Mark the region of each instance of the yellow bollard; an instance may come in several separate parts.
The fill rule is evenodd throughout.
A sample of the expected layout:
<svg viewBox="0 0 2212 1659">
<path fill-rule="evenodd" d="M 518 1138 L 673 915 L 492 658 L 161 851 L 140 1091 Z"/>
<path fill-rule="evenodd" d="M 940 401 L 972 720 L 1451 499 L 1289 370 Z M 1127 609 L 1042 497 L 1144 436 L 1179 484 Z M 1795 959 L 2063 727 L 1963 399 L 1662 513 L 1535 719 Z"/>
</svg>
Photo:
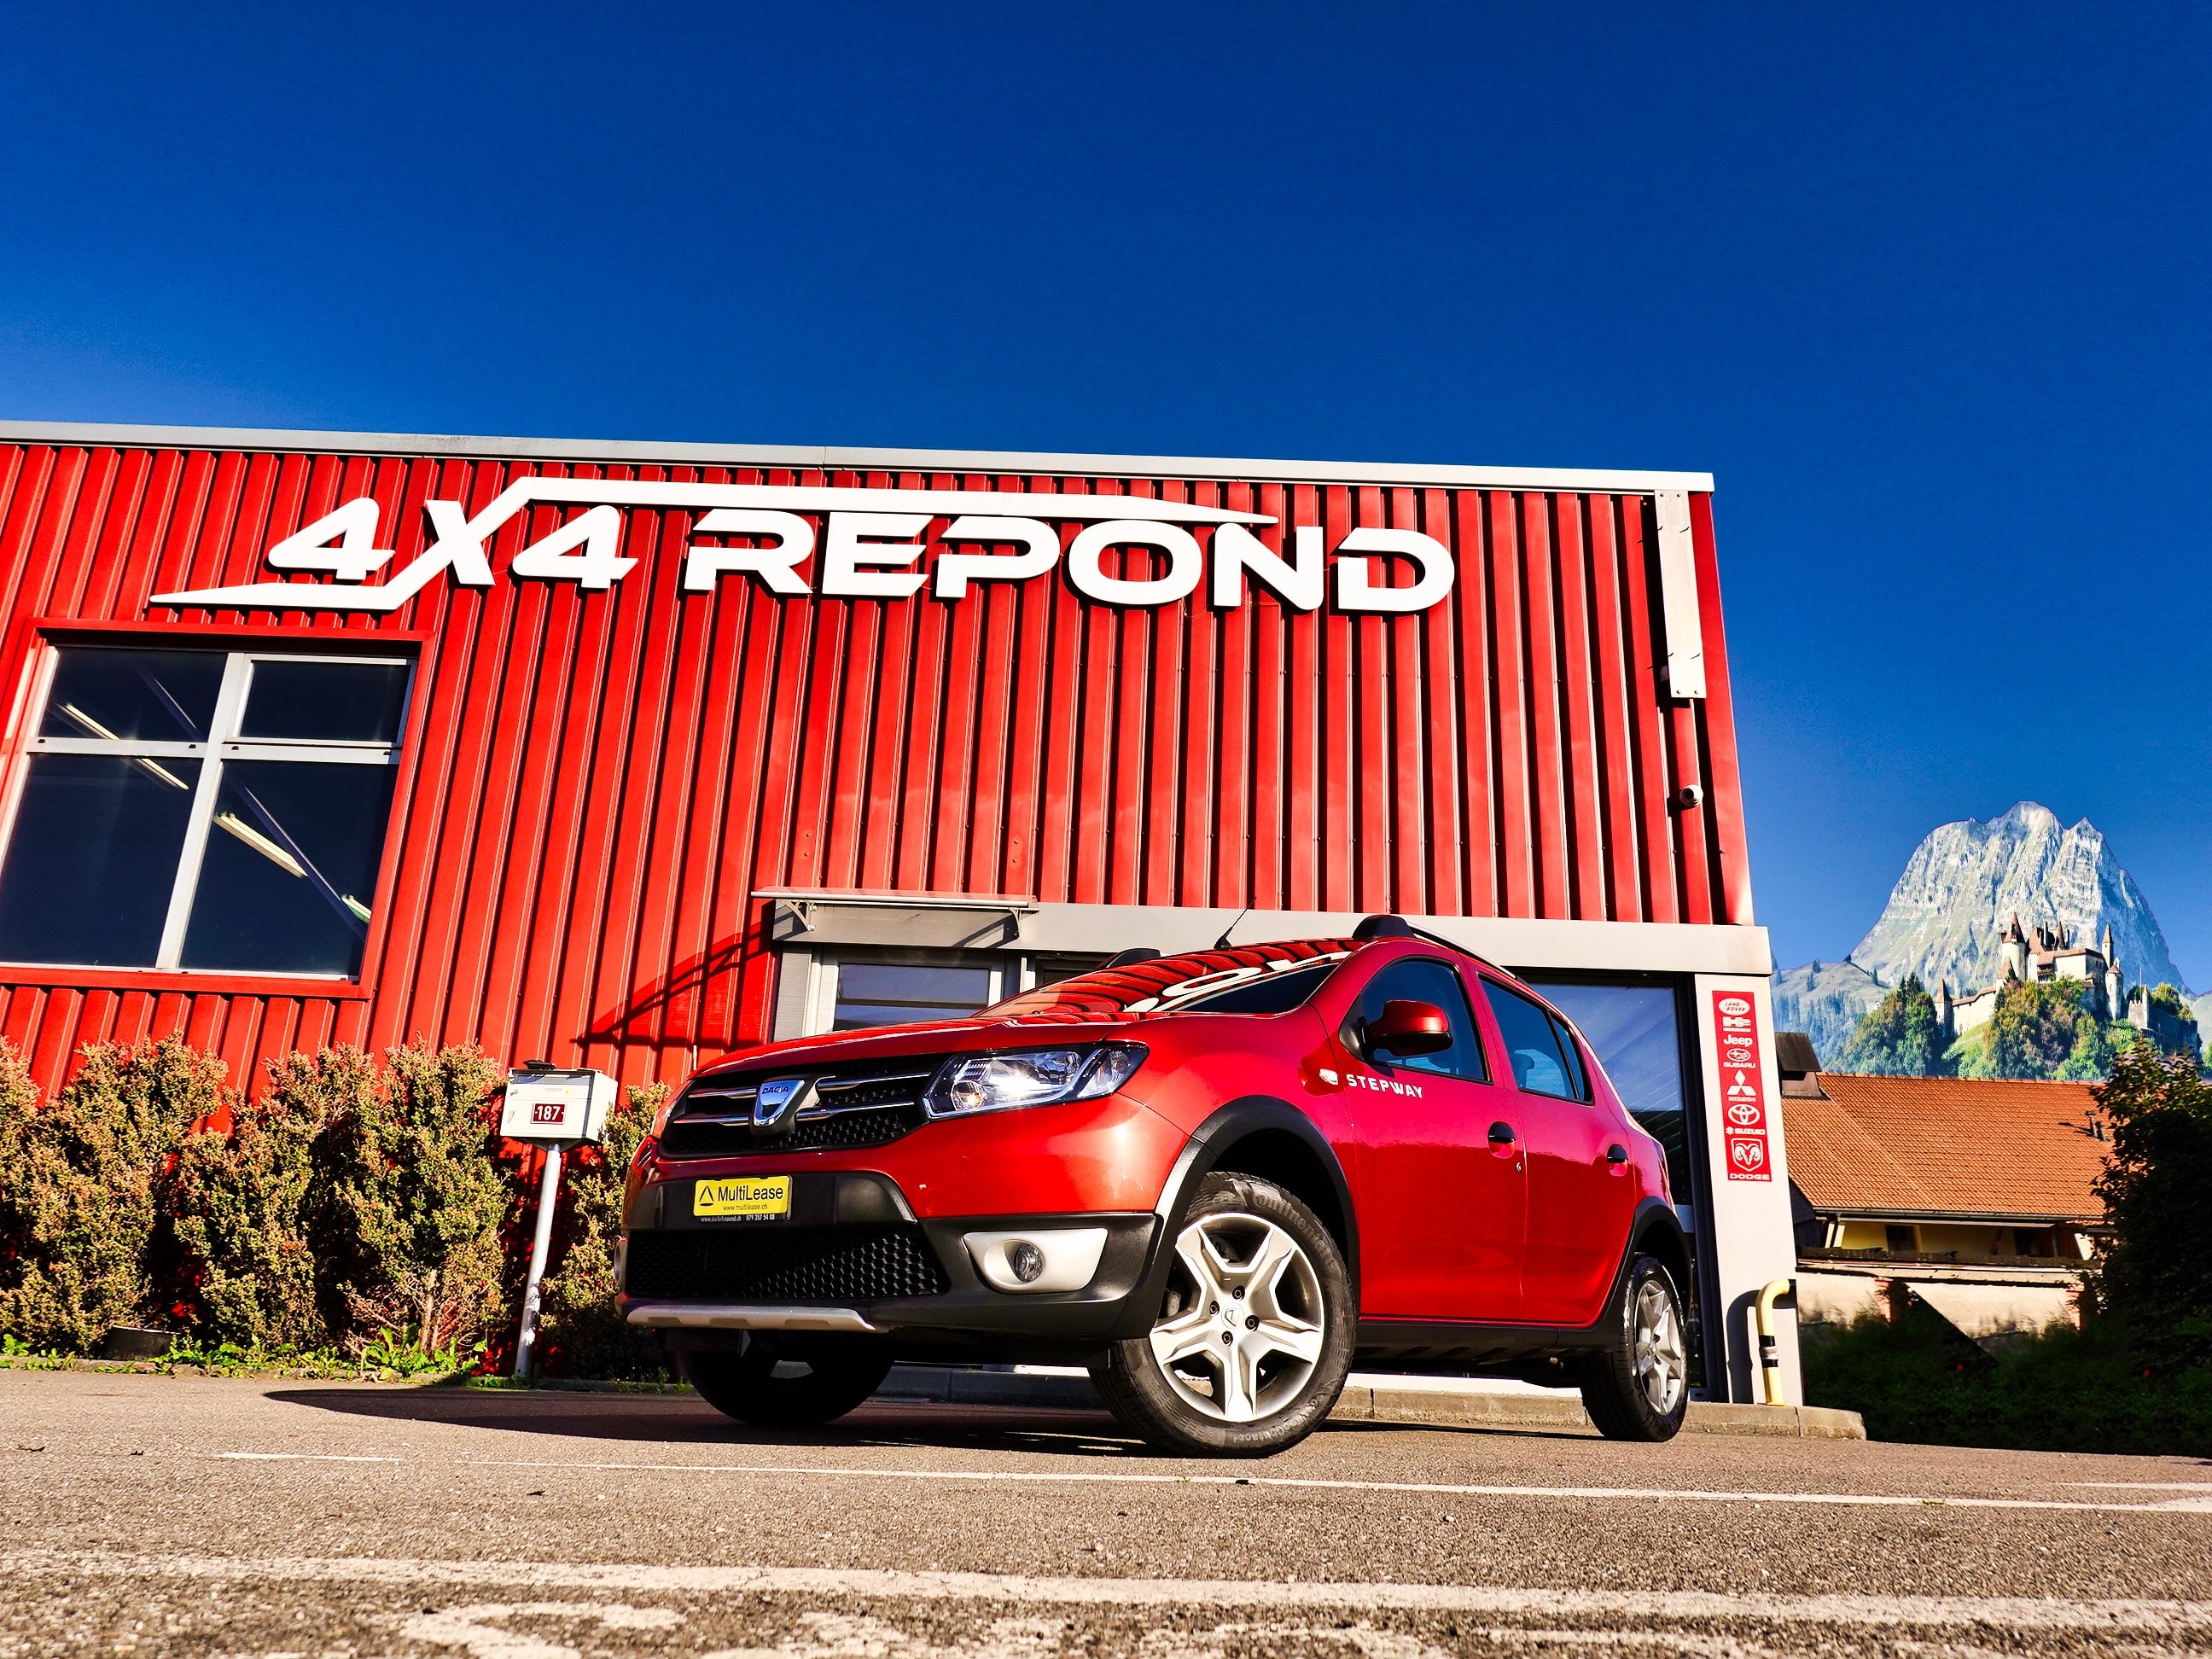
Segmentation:
<svg viewBox="0 0 2212 1659">
<path fill-rule="evenodd" d="M 1768 1405 L 1781 1405 L 1788 1403 L 1783 1399 L 1779 1374 L 1780 1365 L 1778 1340 L 1774 1333 L 1773 1313 L 1779 1298 L 1794 1291 L 1794 1279 L 1779 1279 L 1768 1282 L 1759 1292 L 1756 1301 L 1755 1311 L 1761 1382 L 1761 1399 Z"/>
</svg>

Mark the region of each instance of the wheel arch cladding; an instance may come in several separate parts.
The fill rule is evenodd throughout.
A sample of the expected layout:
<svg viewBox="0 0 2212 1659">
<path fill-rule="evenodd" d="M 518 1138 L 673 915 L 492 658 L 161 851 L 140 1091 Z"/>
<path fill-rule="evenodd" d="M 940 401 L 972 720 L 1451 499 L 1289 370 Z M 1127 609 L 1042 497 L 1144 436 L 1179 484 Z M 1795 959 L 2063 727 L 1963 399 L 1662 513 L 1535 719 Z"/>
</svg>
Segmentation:
<svg viewBox="0 0 2212 1659">
<path fill-rule="evenodd" d="M 1192 1137 L 1197 1154 L 1175 1199 L 1178 1206 L 1186 1203 L 1198 1180 L 1210 1173 L 1241 1174 L 1271 1182 L 1295 1196 L 1310 1208 L 1340 1248 L 1356 1296 L 1358 1275 L 1357 1221 L 1348 1184 L 1338 1158 L 1311 1119 L 1288 1103 L 1271 1097 L 1254 1097 L 1233 1102 L 1215 1111 Z"/>
<path fill-rule="evenodd" d="M 1674 1279 L 1676 1291 L 1686 1308 L 1695 1295 L 1686 1241 L 1680 1223 L 1671 1209 L 1658 1199 L 1647 1199 L 1640 1204 L 1632 1226 L 1628 1257 L 1632 1261 L 1637 1255 L 1650 1255 L 1662 1262 Z"/>
</svg>

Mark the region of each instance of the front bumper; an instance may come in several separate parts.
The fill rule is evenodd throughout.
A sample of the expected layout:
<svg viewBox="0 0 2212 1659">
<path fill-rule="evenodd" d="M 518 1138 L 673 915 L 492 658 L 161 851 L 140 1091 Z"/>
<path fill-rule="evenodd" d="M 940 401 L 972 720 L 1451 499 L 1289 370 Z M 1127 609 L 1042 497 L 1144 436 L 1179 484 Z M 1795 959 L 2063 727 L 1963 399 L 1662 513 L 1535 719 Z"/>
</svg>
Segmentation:
<svg viewBox="0 0 2212 1659">
<path fill-rule="evenodd" d="M 796 1174 L 788 1217 L 772 1221 L 702 1220 L 691 1215 L 690 1181 L 679 1179 L 643 1188 L 634 1200 L 623 1254 L 623 1315 L 633 1325 L 662 1331 L 672 1347 L 726 1346 L 754 1330 L 881 1333 L 914 1351 L 1002 1348 L 1010 1352 L 1092 1346 L 1124 1332 L 1133 1293 L 1146 1277 L 1160 1224 L 1152 1212 L 1060 1212 L 919 1218 L 888 1176 L 850 1171 Z M 1106 1231 L 1096 1271 L 1079 1290 L 1003 1291 L 983 1280 L 964 1242 L 969 1233 L 1043 1232 L 1080 1228 Z"/>
</svg>

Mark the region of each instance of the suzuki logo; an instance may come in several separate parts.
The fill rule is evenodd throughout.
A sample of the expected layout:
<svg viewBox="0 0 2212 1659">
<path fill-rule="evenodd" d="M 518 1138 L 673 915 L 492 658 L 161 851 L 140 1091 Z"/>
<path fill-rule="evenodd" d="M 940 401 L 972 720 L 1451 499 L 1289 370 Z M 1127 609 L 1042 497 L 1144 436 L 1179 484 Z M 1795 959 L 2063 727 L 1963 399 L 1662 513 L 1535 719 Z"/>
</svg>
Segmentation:
<svg viewBox="0 0 2212 1659">
<path fill-rule="evenodd" d="M 813 1079 L 781 1078 L 763 1081 L 759 1086 L 754 1101 L 751 1127 L 756 1135 L 770 1135 L 787 1132 L 800 1107 L 811 1102 L 816 1091 Z"/>
<path fill-rule="evenodd" d="M 371 581 L 397 555 L 380 546 L 381 507 L 373 497 L 356 497 L 266 550 L 274 569 L 326 573 L 332 581 L 273 580 L 155 594 L 149 603 L 179 607 L 391 613 L 443 574 L 461 586 L 492 586 L 491 538 L 535 505 L 586 508 L 514 553 L 508 574 L 607 591 L 639 562 L 621 554 L 626 508 L 675 509 L 696 514 L 683 550 L 683 593 L 712 592 L 726 575 L 748 576 L 776 596 L 906 599 L 929 588 L 936 599 L 960 600 L 975 582 L 1031 580 L 1060 568 L 1078 593 L 1101 605 L 1149 607 L 1183 600 L 1204 586 L 1211 607 L 1231 610 L 1245 603 L 1249 576 L 1294 611 L 1317 611 L 1332 594 L 1340 611 L 1403 614 L 1429 609 L 1452 591 L 1456 568 L 1449 547 L 1414 530 L 1369 526 L 1350 530 L 1329 550 L 1320 526 L 1286 526 L 1279 553 L 1253 532 L 1279 521 L 1266 514 L 1136 496 L 999 491 L 748 485 L 525 477 L 471 517 L 459 501 L 425 501 L 428 545 L 385 582 Z M 1119 548 L 1147 549 L 1146 575 L 1108 574 L 1108 554 Z M 1410 586 L 1395 586 L 1374 567 L 1376 557 L 1408 560 L 1419 574 Z"/>
</svg>

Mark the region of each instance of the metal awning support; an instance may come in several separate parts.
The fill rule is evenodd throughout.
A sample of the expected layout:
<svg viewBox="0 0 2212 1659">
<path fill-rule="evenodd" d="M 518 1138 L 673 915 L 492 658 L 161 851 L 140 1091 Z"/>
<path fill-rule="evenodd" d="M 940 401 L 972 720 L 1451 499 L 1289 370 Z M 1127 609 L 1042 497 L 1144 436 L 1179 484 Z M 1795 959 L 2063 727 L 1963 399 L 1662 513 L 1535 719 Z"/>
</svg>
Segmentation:
<svg viewBox="0 0 2212 1659">
<path fill-rule="evenodd" d="M 802 945 L 892 944 L 935 949 L 1000 949 L 1021 943 L 1026 925 L 1041 908 L 1035 898 L 1001 895 L 951 895 L 888 890 L 764 890 L 755 896 L 770 901 L 768 936 L 773 944 Z"/>
</svg>

